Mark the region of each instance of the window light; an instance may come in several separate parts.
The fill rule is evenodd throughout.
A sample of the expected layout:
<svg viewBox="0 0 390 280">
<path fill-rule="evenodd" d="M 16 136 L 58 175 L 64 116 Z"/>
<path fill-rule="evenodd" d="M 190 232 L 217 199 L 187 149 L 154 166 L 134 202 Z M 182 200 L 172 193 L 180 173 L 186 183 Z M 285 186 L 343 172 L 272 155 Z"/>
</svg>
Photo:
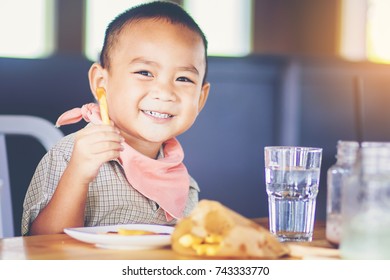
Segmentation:
<svg viewBox="0 0 390 280">
<path fill-rule="evenodd" d="M 0 0 L 0 35 L 1 39 L 0 50 L 0 56 L 7 57 L 34 58 L 43 57 L 48 55 L 53 52 L 54 46 L 54 29 L 53 25 L 54 5 L 54 0 Z"/>
</svg>

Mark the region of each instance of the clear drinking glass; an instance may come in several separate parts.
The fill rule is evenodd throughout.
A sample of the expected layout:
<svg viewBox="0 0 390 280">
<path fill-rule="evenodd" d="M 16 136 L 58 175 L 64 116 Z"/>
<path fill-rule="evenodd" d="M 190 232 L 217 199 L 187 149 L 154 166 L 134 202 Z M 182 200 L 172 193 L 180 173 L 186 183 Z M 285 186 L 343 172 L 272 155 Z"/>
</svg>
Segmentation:
<svg viewBox="0 0 390 280">
<path fill-rule="evenodd" d="M 270 232 L 276 236 L 281 241 L 311 241 L 313 234 L 316 202 L 319 186 L 320 173 L 322 154 L 322 148 L 279 146 L 272 146 L 264 148 L 265 160 L 265 168 L 266 188 L 268 196 L 269 206 L 269 218 Z"/>
</svg>

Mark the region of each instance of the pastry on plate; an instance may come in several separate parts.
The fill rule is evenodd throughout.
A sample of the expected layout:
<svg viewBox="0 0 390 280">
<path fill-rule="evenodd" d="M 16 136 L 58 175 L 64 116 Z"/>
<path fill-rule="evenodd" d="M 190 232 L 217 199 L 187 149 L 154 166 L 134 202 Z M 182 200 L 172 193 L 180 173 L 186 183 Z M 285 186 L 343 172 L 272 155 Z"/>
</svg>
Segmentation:
<svg viewBox="0 0 390 280">
<path fill-rule="evenodd" d="M 275 259 L 288 254 L 289 250 L 287 246 L 279 242 L 268 230 L 263 227 L 215 201 L 207 200 L 201 200 L 188 217 L 181 219 L 175 227 L 172 237 L 172 247 L 174 251 L 183 255 L 204 257 L 223 258 L 248 258 Z"/>
</svg>

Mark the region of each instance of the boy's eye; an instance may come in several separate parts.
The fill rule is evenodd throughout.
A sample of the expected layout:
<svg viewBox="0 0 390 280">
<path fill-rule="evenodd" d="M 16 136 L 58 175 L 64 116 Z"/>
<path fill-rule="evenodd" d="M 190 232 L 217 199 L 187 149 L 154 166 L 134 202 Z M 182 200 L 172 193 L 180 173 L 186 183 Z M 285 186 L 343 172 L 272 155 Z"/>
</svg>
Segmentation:
<svg viewBox="0 0 390 280">
<path fill-rule="evenodd" d="M 179 77 L 178 76 L 177 81 L 183 82 L 187 82 L 194 83 L 193 81 L 186 77 Z"/>
<path fill-rule="evenodd" d="M 148 77 L 153 77 L 153 76 L 150 72 L 145 70 L 141 70 L 141 71 L 134 72 L 137 74 Z"/>
</svg>

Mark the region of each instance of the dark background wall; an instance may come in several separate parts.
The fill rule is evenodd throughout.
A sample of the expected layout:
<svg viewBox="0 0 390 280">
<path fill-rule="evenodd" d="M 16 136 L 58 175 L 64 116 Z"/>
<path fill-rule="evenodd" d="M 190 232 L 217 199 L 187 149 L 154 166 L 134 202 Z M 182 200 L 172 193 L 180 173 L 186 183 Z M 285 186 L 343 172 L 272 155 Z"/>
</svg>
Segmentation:
<svg viewBox="0 0 390 280">
<path fill-rule="evenodd" d="M 282 54 L 296 54 L 328 56 L 338 56 L 341 1 L 339 0 L 253 0 L 253 14 L 254 18 L 253 33 L 253 53 Z"/>
</svg>

